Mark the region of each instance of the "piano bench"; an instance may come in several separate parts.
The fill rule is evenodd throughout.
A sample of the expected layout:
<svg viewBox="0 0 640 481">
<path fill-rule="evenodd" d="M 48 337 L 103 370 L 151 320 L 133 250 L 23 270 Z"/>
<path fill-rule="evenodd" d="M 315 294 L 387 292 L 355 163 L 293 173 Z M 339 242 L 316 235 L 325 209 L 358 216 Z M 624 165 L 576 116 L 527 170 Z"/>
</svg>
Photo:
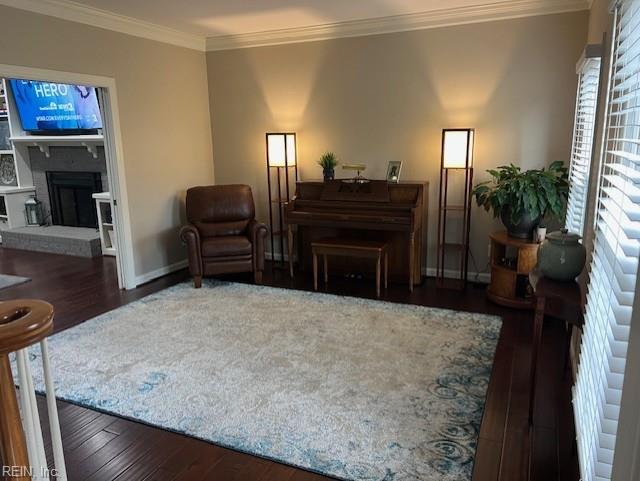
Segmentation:
<svg viewBox="0 0 640 481">
<path fill-rule="evenodd" d="M 384 286 L 387 290 L 388 282 L 388 251 L 386 243 L 377 241 L 346 239 L 344 238 L 326 238 L 311 243 L 313 259 L 314 290 L 318 291 L 318 256 L 323 256 L 324 272 L 324 283 L 328 284 L 328 255 L 354 257 L 371 258 L 376 260 L 376 295 L 380 298 L 381 284 L 381 266 L 384 261 Z"/>
</svg>

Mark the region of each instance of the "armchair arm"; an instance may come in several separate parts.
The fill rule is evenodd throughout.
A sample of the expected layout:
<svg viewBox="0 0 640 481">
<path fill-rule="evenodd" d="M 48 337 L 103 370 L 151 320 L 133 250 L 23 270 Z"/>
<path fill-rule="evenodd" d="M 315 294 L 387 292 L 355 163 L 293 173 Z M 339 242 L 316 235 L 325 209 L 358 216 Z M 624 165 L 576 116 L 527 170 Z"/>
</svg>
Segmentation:
<svg viewBox="0 0 640 481">
<path fill-rule="evenodd" d="M 265 245 L 265 241 L 268 231 L 266 225 L 253 219 L 252 219 L 247 227 L 247 234 L 252 244 L 253 260 L 252 258 L 254 272 L 263 271 L 264 269 Z"/>
<path fill-rule="evenodd" d="M 180 231 L 180 239 L 186 243 L 188 251 L 189 271 L 192 276 L 202 276 L 203 274 L 200 235 L 198 229 L 194 226 L 189 224 L 182 227 Z"/>
</svg>

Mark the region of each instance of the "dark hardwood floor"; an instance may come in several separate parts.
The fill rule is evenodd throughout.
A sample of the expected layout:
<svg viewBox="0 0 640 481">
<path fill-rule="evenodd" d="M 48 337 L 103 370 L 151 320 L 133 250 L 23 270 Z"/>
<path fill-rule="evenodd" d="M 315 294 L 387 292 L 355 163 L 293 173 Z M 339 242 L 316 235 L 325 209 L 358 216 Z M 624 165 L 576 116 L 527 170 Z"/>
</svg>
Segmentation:
<svg viewBox="0 0 640 481">
<path fill-rule="evenodd" d="M 403 285 L 393 285 L 382 295 L 385 300 L 501 315 L 504 322 L 497 348 L 478 444 L 473 477 L 474 481 L 574 481 L 578 479 L 570 395 L 570 376 L 564 369 L 564 333 L 558 322 L 547 322 L 544 327 L 542 350 L 539 360 L 531 456 L 528 423 L 530 348 L 532 313 L 502 308 L 486 301 L 483 285 L 470 285 L 464 293 L 437 289 L 430 278 L 411 293 Z M 328 478 L 163 430 L 59 401 L 61 429 L 70 480 L 177 480 L 310 481 Z M 56 310 L 55 330 L 60 331 L 97 315 L 186 279 L 188 275 L 183 271 L 162 278 L 130 291 L 118 291 L 114 260 L 110 258 L 84 259 L 0 248 L 0 273 L 32 277 L 32 282 L 0 291 L 0 300 L 28 297 L 40 298 L 51 302 Z M 332 278 L 328 292 L 339 294 L 374 298 L 375 290 L 370 282 Z M 265 274 L 264 284 L 297 289 L 312 290 L 311 275 L 301 274 L 291 281 L 285 271 L 269 268 Z M 242 282 L 251 282 L 251 275 L 224 277 Z M 46 413 L 44 398 L 39 397 L 42 414 Z"/>
<path fill-rule="evenodd" d="M 32 278 L 30 282 L 6 289 L 0 291 L 0 301 L 21 298 L 38 298 L 48 301 L 55 307 L 56 313 L 54 332 L 58 332 L 74 325 L 186 279 L 187 275 L 186 271 L 175 273 L 129 291 L 119 290 L 118 287 L 115 258 L 111 257 L 84 258 L 10 249 L 0 247 L 0 273 L 16 275 Z"/>
</svg>

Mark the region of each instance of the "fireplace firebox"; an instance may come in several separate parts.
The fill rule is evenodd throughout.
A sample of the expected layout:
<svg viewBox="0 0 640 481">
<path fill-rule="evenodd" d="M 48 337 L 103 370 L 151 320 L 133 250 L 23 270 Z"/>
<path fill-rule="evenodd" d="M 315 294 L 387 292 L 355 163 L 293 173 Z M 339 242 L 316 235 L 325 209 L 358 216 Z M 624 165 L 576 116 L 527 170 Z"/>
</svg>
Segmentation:
<svg viewBox="0 0 640 481">
<path fill-rule="evenodd" d="M 49 171 L 46 173 L 51 207 L 52 224 L 57 225 L 76 227 L 98 227 L 97 215 L 92 197 L 94 193 L 102 192 L 101 174 L 97 172 L 63 172 Z"/>
</svg>

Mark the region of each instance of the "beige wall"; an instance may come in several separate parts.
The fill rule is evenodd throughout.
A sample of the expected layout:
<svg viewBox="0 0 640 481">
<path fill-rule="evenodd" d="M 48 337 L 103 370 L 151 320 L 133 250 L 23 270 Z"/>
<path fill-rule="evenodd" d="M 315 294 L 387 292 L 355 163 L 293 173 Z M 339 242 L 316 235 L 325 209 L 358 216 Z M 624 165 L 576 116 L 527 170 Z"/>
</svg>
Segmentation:
<svg viewBox="0 0 640 481">
<path fill-rule="evenodd" d="M 610 30 L 612 18 L 609 8 L 610 4 L 610 0 L 593 0 L 593 2 L 589 13 L 588 34 L 588 39 L 589 43 L 597 44 L 601 43 L 603 34 L 604 33 L 610 34 Z"/>
<path fill-rule="evenodd" d="M 181 204 L 184 191 L 190 185 L 213 183 L 213 169 L 205 57 L 204 53 L 1 6 L 2 32 L 0 36 L 0 63 L 97 75 L 116 78 L 127 185 L 134 246 L 136 275 L 140 276 L 186 258 L 178 237 L 178 227 L 182 221 Z"/>
<path fill-rule="evenodd" d="M 367 163 L 367 177 L 384 178 L 388 160 L 403 160 L 402 180 L 430 180 L 430 208 L 429 266 L 435 266 L 436 225 L 441 129 L 447 127 L 475 127 L 477 132 L 476 155 L 476 181 L 487 179 L 485 169 L 513 161 L 525 168 L 540 167 L 555 159 L 569 160 L 576 81 L 575 66 L 587 38 L 588 12 L 580 12 L 401 33 L 298 44 L 214 52 L 207 53 L 216 177 L 217 183 L 245 182 L 253 186 L 260 218 L 267 219 L 264 132 L 284 129 L 298 132 L 300 171 L 302 180 L 321 178 L 321 171 L 315 162 L 324 151 L 332 150 L 345 162 Z M 472 251 L 479 270 L 486 269 L 488 233 L 501 225 L 488 214 L 475 208 L 472 217 Z"/>
</svg>

